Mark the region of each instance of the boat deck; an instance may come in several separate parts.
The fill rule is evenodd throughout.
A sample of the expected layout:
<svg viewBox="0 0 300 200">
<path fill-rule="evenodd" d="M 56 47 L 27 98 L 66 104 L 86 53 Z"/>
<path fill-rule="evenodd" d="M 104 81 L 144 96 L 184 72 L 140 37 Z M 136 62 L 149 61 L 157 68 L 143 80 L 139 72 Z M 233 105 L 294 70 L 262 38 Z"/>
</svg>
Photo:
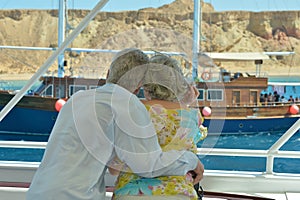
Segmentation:
<svg viewBox="0 0 300 200">
<path fill-rule="evenodd" d="M 300 198 L 300 193 L 266 193 L 246 194 L 242 193 L 238 194 L 227 193 L 207 192 L 205 192 L 204 195 L 203 200 L 299 200 Z M 8 184 L 3 182 L 0 182 L 1 187 L 0 188 L 0 195 L 2 200 L 25 200 L 26 193 L 28 189 L 28 186 L 26 182 L 23 187 L 19 184 L 15 183 L 15 185 L 11 183 Z M 108 190 L 106 193 L 106 198 L 107 200 L 111 199 L 112 195 L 112 191 Z"/>
</svg>

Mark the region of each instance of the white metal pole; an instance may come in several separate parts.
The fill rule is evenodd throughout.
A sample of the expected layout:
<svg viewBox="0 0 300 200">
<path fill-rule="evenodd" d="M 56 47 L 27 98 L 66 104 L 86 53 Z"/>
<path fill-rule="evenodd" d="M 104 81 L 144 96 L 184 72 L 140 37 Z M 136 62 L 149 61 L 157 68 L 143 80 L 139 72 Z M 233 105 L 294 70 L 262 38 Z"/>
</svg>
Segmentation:
<svg viewBox="0 0 300 200">
<path fill-rule="evenodd" d="M 298 119 L 282 136 L 270 147 L 269 152 L 272 153 L 277 151 L 292 137 L 300 128 L 300 119 Z"/>
<path fill-rule="evenodd" d="M 59 15 L 58 20 L 59 18 L 58 25 L 58 47 L 60 47 L 63 42 L 65 38 L 65 15 L 67 14 L 66 11 L 66 0 L 59 0 Z M 59 55 L 58 56 L 58 72 L 57 76 L 60 77 L 64 77 L 64 52 Z"/>
<path fill-rule="evenodd" d="M 39 69 L 31 78 L 27 83 L 7 104 L 1 111 L 0 114 L 0 121 L 4 120 L 3 119 L 9 112 L 21 99 L 30 88 L 40 77 L 40 76 L 44 74 L 57 58 L 68 46 L 79 34 L 88 24 L 97 14 L 105 5 L 109 0 L 101 0 L 94 8 L 81 22 L 72 32 L 61 45 L 46 61 Z"/>
<path fill-rule="evenodd" d="M 199 34 L 201 27 L 201 16 L 200 18 L 201 12 L 201 7 L 200 0 L 194 0 L 194 10 L 193 35 L 193 43 L 192 68 L 192 77 L 194 81 L 198 76 L 198 61 L 199 43 L 200 39 L 199 38 Z"/>
</svg>

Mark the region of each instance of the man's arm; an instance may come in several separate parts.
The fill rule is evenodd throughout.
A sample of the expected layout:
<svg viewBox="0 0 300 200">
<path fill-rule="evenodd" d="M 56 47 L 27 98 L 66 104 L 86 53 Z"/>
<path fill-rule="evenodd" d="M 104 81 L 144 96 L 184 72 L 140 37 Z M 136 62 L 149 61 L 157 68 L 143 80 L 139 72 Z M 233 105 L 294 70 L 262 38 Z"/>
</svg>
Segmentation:
<svg viewBox="0 0 300 200">
<path fill-rule="evenodd" d="M 171 150 L 173 151 L 162 152 L 153 124 L 152 124 L 148 113 L 143 104 L 139 100 L 139 99 L 132 95 L 130 99 L 126 100 L 122 98 L 124 102 L 115 110 L 116 114 L 115 143 L 115 150 L 119 158 L 129 166 L 133 171 L 133 172 L 145 177 L 152 177 L 164 175 L 183 175 L 190 171 L 194 170 L 198 174 L 198 178 L 202 176 L 204 169 L 198 158 L 194 153 L 187 151 L 179 151 Z"/>
</svg>

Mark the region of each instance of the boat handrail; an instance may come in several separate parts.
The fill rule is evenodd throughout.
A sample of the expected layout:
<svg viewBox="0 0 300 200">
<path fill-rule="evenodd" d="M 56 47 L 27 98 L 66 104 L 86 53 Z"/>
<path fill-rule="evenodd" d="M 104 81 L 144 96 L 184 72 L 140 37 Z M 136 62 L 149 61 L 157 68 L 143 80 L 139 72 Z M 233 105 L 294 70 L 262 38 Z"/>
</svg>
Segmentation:
<svg viewBox="0 0 300 200">
<path fill-rule="evenodd" d="M 274 160 L 275 157 L 279 158 L 295 158 L 300 159 L 300 151 L 293 151 L 279 150 L 281 146 L 283 146 L 288 140 L 300 127 L 300 119 L 283 135 L 277 140 L 271 148 L 264 150 L 240 149 L 236 149 L 214 148 L 197 148 L 197 154 L 200 156 L 206 155 L 227 156 L 250 157 L 264 157 L 267 159 L 266 166 L 266 174 L 274 174 L 273 170 Z M 45 149 L 48 142 L 40 142 L 18 141 L 0 141 L 0 148 L 22 148 L 41 149 Z"/>
<path fill-rule="evenodd" d="M 74 48 L 65 48 L 64 52 L 65 51 L 74 52 L 99 53 L 107 53 L 116 54 L 122 50 L 120 49 L 107 49 L 89 48 L 76 48 L 72 47 Z M 45 51 L 55 51 L 59 49 L 55 47 L 40 47 L 22 46 L 6 46 L 0 45 L 0 49 L 11 49 L 20 50 Z M 180 56 L 187 57 L 187 54 L 183 52 L 176 52 L 164 51 L 160 51 L 160 53 L 165 54 L 172 56 Z M 150 51 L 143 51 L 144 53 L 149 54 L 155 54 L 158 52 L 149 50 Z"/>
<path fill-rule="evenodd" d="M 274 154 L 278 153 L 279 149 L 297 132 L 300 128 L 300 119 L 298 119 L 281 137 L 269 148 L 267 160 L 266 165 L 267 173 L 269 173 L 269 174 L 273 173 L 274 161 Z"/>
<path fill-rule="evenodd" d="M 300 152 L 296 151 L 279 151 L 261 150 L 240 149 L 216 148 L 198 148 L 197 154 L 200 155 L 208 155 L 206 154 L 215 155 L 238 156 L 259 157 L 266 157 L 270 155 L 274 156 L 274 157 L 295 158 L 300 158 Z M 21 141 L 0 141 L 0 148 L 24 148 L 41 149 L 45 149 L 47 144 L 47 142 L 41 142 Z"/>
<path fill-rule="evenodd" d="M 30 148 L 34 149 L 38 148 L 41 149 L 45 149 L 47 144 L 47 142 L 41 142 L 25 141 L 0 141 L 0 148 Z"/>
<path fill-rule="evenodd" d="M 286 158 L 300 158 L 300 152 L 298 151 L 279 151 L 270 153 L 269 150 L 261 150 L 241 149 L 234 149 L 214 148 L 197 148 L 197 154 L 200 155 L 207 155 L 226 156 L 248 157 L 267 157 L 271 155 L 275 157 Z"/>
<path fill-rule="evenodd" d="M 222 156 L 234 156 L 255 157 L 266 157 L 267 161 L 266 162 L 266 174 L 273 174 L 274 160 L 275 157 L 288 158 L 300 158 L 300 152 L 298 151 L 287 151 L 279 150 L 300 128 L 300 119 L 298 119 L 274 144 L 267 150 L 257 150 L 237 149 L 233 149 L 211 148 L 198 148 L 196 152 L 200 155 L 206 155 L 206 154 Z"/>
</svg>

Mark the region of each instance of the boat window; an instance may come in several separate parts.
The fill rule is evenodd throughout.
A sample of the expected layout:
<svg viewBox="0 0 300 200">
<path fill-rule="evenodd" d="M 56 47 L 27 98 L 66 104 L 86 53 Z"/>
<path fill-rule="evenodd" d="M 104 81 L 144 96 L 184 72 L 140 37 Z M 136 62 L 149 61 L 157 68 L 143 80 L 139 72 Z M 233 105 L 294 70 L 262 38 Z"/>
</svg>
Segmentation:
<svg viewBox="0 0 300 200">
<path fill-rule="evenodd" d="M 69 96 L 73 95 L 75 93 L 80 90 L 86 90 L 87 88 L 87 86 L 83 85 L 70 85 L 69 88 Z"/>
<path fill-rule="evenodd" d="M 202 89 L 198 89 L 199 93 L 199 97 L 198 95 L 197 99 L 200 100 L 204 101 L 204 90 Z"/>
<path fill-rule="evenodd" d="M 240 105 L 240 91 L 232 91 L 232 105 Z"/>
<path fill-rule="evenodd" d="M 65 92 L 65 85 L 60 85 L 62 84 L 55 86 L 55 97 L 60 98 L 65 98 L 66 97 Z"/>
<path fill-rule="evenodd" d="M 89 89 L 94 89 L 98 87 L 97 85 L 91 85 L 90 84 Z"/>
<path fill-rule="evenodd" d="M 250 102 L 249 100 L 250 104 L 251 105 L 257 105 L 258 92 L 256 91 L 250 91 Z"/>
<path fill-rule="evenodd" d="M 53 84 L 51 84 L 47 86 L 40 94 L 40 96 L 51 97 L 53 97 Z"/>
<path fill-rule="evenodd" d="M 210 101 L 223 101 L 223 90 L 219 89 L 208 89 L 207 92 L 207 100 Z"/>
<path fill-rule="evenodd" d="M 47 85 L 44 84 L 46 83 L 40 83 L 42 84 L 38 85 L 38 87 L 34 89 L 34 93 L 36 93 L 40 95 L 41 95 L 42 91 L 43 93 Z"/>
</svg>

